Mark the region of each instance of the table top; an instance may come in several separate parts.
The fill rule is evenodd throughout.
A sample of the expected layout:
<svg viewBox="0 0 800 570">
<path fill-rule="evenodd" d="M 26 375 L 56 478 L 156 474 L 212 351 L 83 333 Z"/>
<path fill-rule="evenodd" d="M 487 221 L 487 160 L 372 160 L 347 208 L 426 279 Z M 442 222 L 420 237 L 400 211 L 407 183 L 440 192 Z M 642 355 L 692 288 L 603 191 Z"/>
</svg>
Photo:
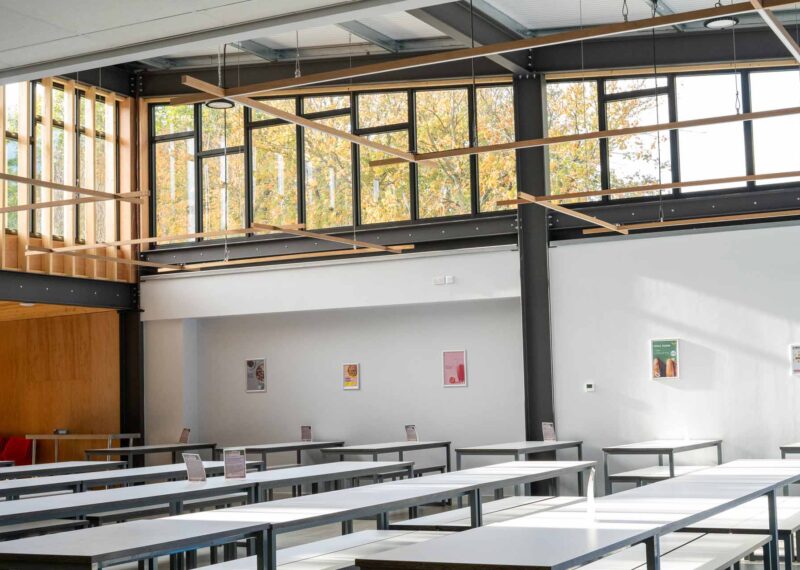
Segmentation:
<svg viewBox="0 0 800 570">
<path fill-rule="evenodd" d="M 368 559 L 359 559 L 356 563 L 363 570 L 373 570 L 390 564 L 393 568 L 442 569 L 457 565 L 460 570 L 490 565 L 493 569 L 521 567 L 556 570 L 563 570 L 586 563 L 627 546 L 683 528 L 728 509 L 743 504 L 800 478 L 800 461 L 786 461 L 783 467 L 770 462 L 730 463 L 597 499 L 594 503 L 594 514 L 590 513 L 586 502 L 576 503 L 552 510 L 444 537 L 433 543 L 412 546 L 396 550 Z"/>
<path fill-rule="evenodd" d="M 800 453 L 800 442 L 795 442 L 797 443 L 793 443 L 780 446 L 781 451 L 787 452 L 790 453 Z"/>
<path fill-rule="evenodd" d="M 455 450 L 457 454 L 489 454 L 534 453 L 551 451 L 555 450 L 580 446 L 584 442 L 577 440 L 564 440 L 562 441 L 522 441 L 483 445 L 458 448 Z"/>
<path fill-rule="evenodd" d="M 680 440 L 654 440 L 620 445 L 608 447 L 604 447 L 603 451 L 610 454 L 643 454 L 666 453 L 672 452 L 675 453 L 715 446 L 721 444 L 722 439 Z"/>
<path fill-rule="evenodd" d="M 31 465 L 6 467 L 0 468 L 0 480 L 33 477 L 38 477 L 52 475 L 89 472 L 123 468 L 127 465 L 125 461 L 67 461 L 69 462 L 46 463 Z"/>
<path fill-rule="evenodd" d="M 89 449 L 85 450 L 85 454 L 104 455 L 124 455 L 154 453 L 212 448 L 211 449 L 217 448 L 215 443 L 169 443 L 167 444 L 158 444 L 135 446 L 108 448 Z"/>
<path fill-rule="evenodd" d="M 345 445 L 343 441 L 301 441 L 299 442 L 290 442 L 278 443 L 258 444 L 239 446 L 226 446 L 222 449 L 229 448 L 244 448 L 247 453 L 275 452 L 318 449 Z"/>
<path fill-rule="evenodd" d="M 407 451 L 449 446 L 451 441 L 401 441 L 397 442 L 390 442 L 354 445 L 331 448 L 322 448 L 322 453 L 345 454 L 364 454 L 385 453 Z"/>
<path fill-rule="evenodd" d="M 296 527 L 304 522 L 309 526 L 356 518 L 361 513 L 377 514 L 394 509 L 397 504 L 416 505 L 429 502 L 430 498 L 451 498 L 467 490 L 506 487 L 516 484 L 548 479 L 558 475 L 592 467 L 595 462 L 528 462 L 520 461 L 419 478 L 353 488 L 251 505 L 249 509 L 232 508 L 159 519 L 135 521 L 70 532 L 4 542 L 0 543 L 0 561 L 27 561 L 45 564 L 59 562 L 97 563 L 134 557 L 158 556 L 208 545 L 222 537 L 239 538 L 243 535 L 273 526 L 277 529 Z M 300 467 L 280 471 L 256 473 L 251 476 L 274 475 Z M 39 499 L 27 499 L 9 504 L 28 503 Z M 106 491 L 80 494 L 95 495 Z M 63 496 L 49 497 L 50 502 Z M 130 489 L 147 489 L 150 485 Z"/>
<path fill-rule="evenodd" d="M 112 439 L 116 440 L 127 439 L 136 439 L 141 437 L 141 434 L 137 433 L 124 433 L 122 434 L 117 433 L 113 434 L 31 434 L 24 436 L 28 439 L 37 440 L 68 440 L 72 439 L 79 440 L 105 440 Z"/>
<path fill-rule="evenodd" d="M 186 467 L 184 463 L 137 468 L 123 469 L 107 471 L 76 473 L 18 479 L 0 480 L 0 497 L 17 496 L 28 494 L 42 493 L 60 490 L 119 484 L 124 483 L 145 482 L 175 478 L 180 479 L 186 478 Z M 221 475 L 224 471 L 224 461 L 203 461 L 208 476 Z M 249 467 L 261 465 L 261 461 L 249 461 Z"/>
<path fill-rule="evenodd" d="M 700 532 L 710 532 L 723 530 L 733 532 L 769 532 L 769 525 L 766 498 L 762 497 L 754 500 L 701 521 L 689 527 Z M 800 529 L 800 497 L 778 496 L 777 501 L 778 527 L 779 531 L 795 533 Z"/>
</svg>

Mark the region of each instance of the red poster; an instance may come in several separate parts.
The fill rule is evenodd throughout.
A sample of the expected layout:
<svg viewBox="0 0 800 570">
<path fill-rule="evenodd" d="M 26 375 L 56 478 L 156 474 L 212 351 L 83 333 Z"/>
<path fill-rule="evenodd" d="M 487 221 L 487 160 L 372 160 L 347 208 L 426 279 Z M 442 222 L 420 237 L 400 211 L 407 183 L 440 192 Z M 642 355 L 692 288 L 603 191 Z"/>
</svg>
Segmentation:
<svg viewBox="0 0 800 570">
<path fill-rule="evenodd" d="M 443 352 L 443 382 L 445 387 L 463 387 L 467 386 L 466 351 L 447 351 Z"/>
</svg>

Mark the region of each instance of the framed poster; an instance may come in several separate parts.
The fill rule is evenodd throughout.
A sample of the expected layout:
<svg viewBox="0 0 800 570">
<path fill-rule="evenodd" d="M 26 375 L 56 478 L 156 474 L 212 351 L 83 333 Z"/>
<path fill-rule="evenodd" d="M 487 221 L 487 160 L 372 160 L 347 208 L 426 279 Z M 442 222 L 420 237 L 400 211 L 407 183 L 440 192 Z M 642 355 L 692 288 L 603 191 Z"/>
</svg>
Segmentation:
<svg viewBox="0 0 800 570">
<path fill-rule="evenodd" d="M 678 379 L 680 374 L 679 359 L 679 339 L 659 339 L 650 341 L 651 349 L 650 353 L 651 371 L 651 379 L 659 379 L 663 378 L 674 379 Z"/>
<path fill-rule="evenodd" d="M 203 462 L 199 454 L 191 453 L 185 453 L 181 455 L 187 468 L 187 477 L 189 482 L 206 482 L 206 474 Z"/>
<path fill-rule="evenodd" d="M 261 358 L 262 359 L 248 359 L 246 362 L 246 392 L 266 392 L 266 378 L 265 359 Z"/>
<path fill-rule="evenodd" d="M 246 454 L 244 448 L 228 448 L 223 450 L 224 470 L 224 479 L 242 479 L 246 478 Z"/>
<path fill-rule="evenodd" d="M 342 386 L 343 390 L 360 390 L 360 365 L 357 363 L 351 363 L 349 364 L 342 364 L 342 370 L 343 374 L 342 381 Z"/>
<path fill-rule="evenodd" d="M 800 344 L 795 344 L 790 347 L 791 363 L 791 371 L 793 375 L 800 375 Z"/>
<path fill-rule="evenodd" d="M 443 387 L 467 387 L 466 351 L 461 350 L 459 351 L 443 351 Z"/>
</svg>

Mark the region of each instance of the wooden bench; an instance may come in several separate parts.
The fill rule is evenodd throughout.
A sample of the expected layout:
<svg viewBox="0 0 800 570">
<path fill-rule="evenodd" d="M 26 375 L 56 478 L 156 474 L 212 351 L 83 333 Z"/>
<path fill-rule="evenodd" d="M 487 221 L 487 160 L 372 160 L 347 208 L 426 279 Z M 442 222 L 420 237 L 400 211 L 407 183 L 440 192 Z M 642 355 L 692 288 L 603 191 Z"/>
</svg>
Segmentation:
<svg viewBox="0 0 800 570">
<path fill-rule="evenodd" d="M 91 526 L 98 526 L 139 519 L 164 516 L 170 514 L 169 505 L 155 505 L 157 506 L 117 510 L 88 515 L 85 518 Z M 217 497 L 189 500 L 184 503 L 184 511 L 189 512 L 247 504 L 247 493 L 234 493 Z"/>
<path fill-rule="evenodd" d="M 505 498 L 482 503 L 484 525 L 500 522 L 566 505 L 575 502 L 586 500 L 580 497 L 515 496 Z M 470 516 L 470 509 L 466 507 L 442 512 L 422 517 L 391 523 L 388 527 L 393 530 L 446 531 L 450 532 L 471 529 Z"/>
<path fill-rule="evenodd" d="M 26 523 L 7 525 L 0 527 L 0 540 L 10 540 L 59 532 L 86 528 L 89 524 L 87 520 L 64 519 L 52 519 L 48 520 Z"/>
<path fill-rule="evenodd" d="M 279 567 L 284 567 L 288 570 L 331 570 L 352 567 L 356 557 L 380 553 L 389 550 L 437 538 L 449 534 L 444 532 L 421 532 L 380 530 L 371 530 L 350 534 L 293 547 L 277 550 L 277 562 Z M 208 567 L 214 570 L 257 570 L 257 558 L 252 556 L 217 564 Z"/>
<path fill-rule="evenodd" d="M 740 561 L 759 549 L 763 548 L 769 541 L 769 536 L 763 535 L 680 533 L 673 533 L 661 537 L 661 550 L 660 565 L 662 570 L 723 570 L 733 567 L 738 567 Z M 646 568 L 646 554 L 644 545 L 640 544 L 608 556 L 600 560 L 581 567 L 581 570 L 633 570 Z"/>
</svg>

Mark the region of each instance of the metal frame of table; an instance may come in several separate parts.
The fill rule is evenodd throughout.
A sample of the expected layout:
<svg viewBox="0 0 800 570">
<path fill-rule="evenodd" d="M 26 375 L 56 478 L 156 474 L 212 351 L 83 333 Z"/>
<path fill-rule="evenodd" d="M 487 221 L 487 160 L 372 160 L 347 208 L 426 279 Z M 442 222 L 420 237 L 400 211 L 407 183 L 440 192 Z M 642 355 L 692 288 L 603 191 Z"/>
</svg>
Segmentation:
<svg viewBox="0 0 800 570">
<path fill-rule="evenodd" d="M 337 441 L 319 441 L 293 442 L 236 446 L 227 446 L 223 448 L 214 450 L 219 457 L 225 448 L 231 448 L 244 449 L 246 454 L 259 454 L 266 470 L 268 467 L 267 456 L 272 453 L 291 452 L 296 452 L 296 465 L 302 465 L 302 452 L 340 446 L 344 446 L 344 441 Z"/>
<path fill-rule="evenodd" d="M 456 469 L 461 471 L 462 456 L 466 455 L 479 456 L 501 456 L 512 455 L 515 460 L 528 459 L 537 454 L 552 452 L 562 449 L 577 448 L 577 461 L 583 460 L 582 446 L 584 442 L 577 440 L 568 440 L 566 441 L 525 441 L 467 447 L 455 449 L 456 461 Z M 579 472 L 577 476 L 578 480 L 578 493 L 582 496 L 584 487 L 583 473 Z"/>
<path fill-rule="evenodd" d="M 0 463 L 0 468 L 5 467 L 11 467 L 15 466 L 15 462 L 10 460 L 1 460 Z"/>
<path fill-rule="evenodd" d="M 565 570 L 588 563 L 629 546 L 645 543 L 647 570 L 660 570 L 660 536 L 676 531 L 763 496 L 767 497 L 770 542 L 767 551 L 768 569 L 778 570 L 777 490 L 800 480 L 800 461 L 777 466 L 767 461 L 760 463 L 752 461 L 746 464 L 735 462 L 714 467 L 678 478 L 674 478 L 597 499 L 592 507 L 584 502 L 444 537 L 429 549 L 411 547 L 395 550 L 379 559 L 358 559 L 355 564 L 363 570 L 448 569 L 470 570 L 490 566 L 496 570 L 522 568 L 542 570 Z"/>
<path fill-rule="evenodd" d="M 0 496 L 8 500 L 14 500 L 24 495 L 62 491 L 83 492 L 90 488 L 166 481 L 184 480 L 187 476 L 187 471 L 184 464 L 169 464 L 158 466 L 83 473 L 58 475 L 18 479 L 0 480 Z M 224 462 L 203 462 L 208 476 L 215 476 L 222 475 L 224 470 Z M 249 461 L 247 467 L 260 470 L 262 464 L 257 461 Z"/>
<path fill-rule="evenodd" d="M 29 570 L 40 570 L 60 568 L 75 570 L 176 554 L 211 546 L 228 544 L 244 538 L 253 538 L 259 568 L 273 570 L 276 566 L 276 533 L 373 516 L 377 516 L 379 527 L 387 524 L 386 512 L 466 495 L 470 497 L 471 517 L 475 527 L 481 524 L 481 491 L 553 478 L 558 474 L 571 474 L 576 470 L 587 470 L 594 467 L 595 462 L 563 462 L 522 462 L 502 464 L 427 477 L 423 483 L 416 478 L 276 501 L 162 519 L 144 520 L 28 539 L 0 543 L 0 568 L 25 568 Z M 258 475 L 275 475 L 287 470 L 262 472 Z M 381 487 L 385 494 L 376 494 L 376 487 Z"/>
<path fill-rule="evenodd" d="M 128 445 L 132 446 L 135 439 L 141 438 L 141 434 L 137 433 L 125 433 L 121 434 L 35 434 L 25 435 L 26 439 L 32 440 L 32 463 L 36 465 L 37 449 L 37 441 L 49 440 L 54 441 L 54 461 L 58 463 L 59 441 L 65 440 L 80 441 L 93 441 L 106 440 L 109 448 L 112 447 L 113 442 L 119 440 L 121 444 L 123 440 L 128 440 Z"/>
<path fill-rule="evenodd" d="M 451 472 L 451 448 L 452 442 L 448 441 L 430 441 L 420 442 L 404 441 L 402 442 L 393 442 L 347 446 L 332 448 L 324 448 L 320 450 L 323 454 L 334 454 L 339 456 L 339 460 L 343 461 L 345 456 L 350 455 L 371 455 L 373 461 L 377 461 L 379 455 L 389 453 L 398 453 L 398 460 L 404 461 L 404 452 L 440 448 L 445 448 L 446 460 L 445 467 L 447 472 Z"/>
<path fill-rule="evenodd" d="M 126 466 L 126 461 L 72 461 L 65 462 L 41 464 L 0 468 L 0 480 L 59 475 L 83 473 L 122 468 Z"/>
<path fill-rule="evenodd" d="M 199 451 L 207 449 L 211 451 L 212 460 L 217 446 L 216 443 L 173 443 L 169 444 L 158 444 L 127 447 L 95 449 L 88 449 L 84 451 L 85 456 L 88 460 L 92 455 L 125 457 L 127 465 L 131 467 L 133 457 L 140 455 L 144 455 L 156 453 L 171 453 L 172 459 L 172 463 L 179 463 L 178 454 L 187 451 Z"/>
<path fill-rule="evenodd" d="M 717 465 L 722 465 L 722 439 L 710 439 L 706 440 L 655 440 L 608 447 L 603 447 L 604 490 L 606 494 L 611 494 L 611 475 L 608 468 L 608 455 L 658 455 L 658 466 L 663 466 L 663 456 L 668 456 L 669 478 L 675 478 L 675 465 L 674 460 L 675 454 L 684 452 L 713 447 L 717 447 Z"/>
</svg>

